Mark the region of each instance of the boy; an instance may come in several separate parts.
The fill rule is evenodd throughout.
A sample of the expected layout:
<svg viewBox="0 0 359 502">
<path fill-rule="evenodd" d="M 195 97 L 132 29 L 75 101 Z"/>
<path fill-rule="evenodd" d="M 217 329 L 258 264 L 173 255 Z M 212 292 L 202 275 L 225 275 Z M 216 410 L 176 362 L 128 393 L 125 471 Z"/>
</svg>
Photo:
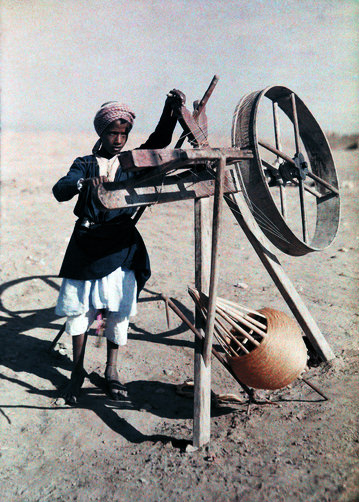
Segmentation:
<svg viewBox="0 0 359 502">
<path fill-rule="evenodd" d="M 57 182 L 53 188 L 53 193 L 58 202 L 69 200 L 77 194 L 78 199 L 73 212 L 78 218 L 66 252 L 59 276 L 63 278 L 56 309 L 56 313 L 61 316 L 67 316 L 66 330 L 73 338 L 73 367 L 70 380 L 62 395 L 68 404 L 76 404 L 86 374 L 83 364 L 88 330 L 96 316 L 97 310 L 106 310 L 107 323 L 104 333 L 107 339 L 107 358 L 105 377 L 108 392 L 113 399 L 117 400 L 123 397 L 124 386 L 119 381 L 117 366 L 118 347 L 127 343 L 127 334 L 130 316 L 135 314 L 139 293 L 150 276 L 150 266 L 146 247 L 131 218 L 135 211 L 133 208 L 108 211 L 99 210 L 94 203 L 92 196 L 93 187 L 105 181 L 126 181 L 132 174 L 121 170 L 118 155 L 125 145 L 136 115 L 127 105 L 115 101 L 103 104 L 94 119 L 94 126 L 99 138 L 93 149 L 92 155 L 76 159 L 67 174 Z M 139 147 L 143 149 L 154 149 L 163 148 L 170 144 L 177 120 L 178 110 L 185 101 L 185 96 L 174 88 L 168 95 L 159 123 L 146 142 Z"/>
</svg>

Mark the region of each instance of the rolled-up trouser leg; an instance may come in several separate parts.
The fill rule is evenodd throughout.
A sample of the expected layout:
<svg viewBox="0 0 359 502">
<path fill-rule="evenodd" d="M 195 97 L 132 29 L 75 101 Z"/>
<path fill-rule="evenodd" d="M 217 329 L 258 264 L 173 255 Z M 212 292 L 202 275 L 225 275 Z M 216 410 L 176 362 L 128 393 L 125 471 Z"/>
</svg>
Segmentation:
<svg viewBox="0 0 359 502">
<path fill-rule="evenodd" d="M 126 345 L 127 341 L 127 336 L 129 324 L 129 317 L 124 317 L 118 312 L 108 312 L 107 315 L 105 333 L 106 338 L 117 345 L 121 346 Z"/>
</svg>

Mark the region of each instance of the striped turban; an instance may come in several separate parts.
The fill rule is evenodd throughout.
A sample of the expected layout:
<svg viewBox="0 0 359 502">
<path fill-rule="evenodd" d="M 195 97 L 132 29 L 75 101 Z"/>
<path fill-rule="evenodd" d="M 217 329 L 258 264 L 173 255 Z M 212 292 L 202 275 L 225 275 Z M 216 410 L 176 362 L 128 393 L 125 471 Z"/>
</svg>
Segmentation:
<svg viewBox="0 0 359 502">
<path fill-rule="evenodd" d="M 112 122 L 117 120 L 122 119 L 128 122 L 132 126 L 135 118 L 135 114 L 126 104 L 120 103 L 116 101 L 112 101 L 103 104 L 97 113 L 94 119 L 94 125 L 96 132 L 100 137 L 104 131 Z"/>
</svg>

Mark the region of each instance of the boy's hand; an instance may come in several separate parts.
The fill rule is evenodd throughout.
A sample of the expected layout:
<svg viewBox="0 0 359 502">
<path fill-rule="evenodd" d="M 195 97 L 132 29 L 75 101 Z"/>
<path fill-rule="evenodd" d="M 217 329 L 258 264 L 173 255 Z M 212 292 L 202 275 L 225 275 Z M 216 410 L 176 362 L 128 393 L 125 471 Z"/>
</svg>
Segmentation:
<svg viewBox="0 0 359 502">
<path fill-rule="evenodd" d="M 101 176 L 97 177 L 87 178 L 83 180 L 83 186 L 87 186 L 91 184 L 95 187 L 102 183 L 107 182 L 108 182 L 108 178 L 105 176 Z"/>
<path fill-rule="evenodd" d="M 169 105 L 172 109 L 177 110 L 183 105 L 184 105 L 186 101 L 186 97 L 184 93 L 183 94 L 180 90 L 174 89 L 173 89 L 167 94 L 166 105 Z"/>
</svg>

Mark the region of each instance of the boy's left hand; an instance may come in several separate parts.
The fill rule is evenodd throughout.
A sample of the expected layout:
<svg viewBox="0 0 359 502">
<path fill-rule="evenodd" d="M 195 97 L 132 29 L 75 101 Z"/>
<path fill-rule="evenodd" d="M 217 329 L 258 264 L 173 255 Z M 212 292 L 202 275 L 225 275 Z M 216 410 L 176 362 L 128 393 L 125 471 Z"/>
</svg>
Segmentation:
<svg viewBox="0 0 359 502">
<path fill-rule="evenodd" d="M 181 92 L 182 91 L 176 89 L 172 89 L 167 95 L 166 104 L 170 106 L 173 110 L 177 110 L 186 103 L 186 98 L 185 94 Z"/>
</svg>

